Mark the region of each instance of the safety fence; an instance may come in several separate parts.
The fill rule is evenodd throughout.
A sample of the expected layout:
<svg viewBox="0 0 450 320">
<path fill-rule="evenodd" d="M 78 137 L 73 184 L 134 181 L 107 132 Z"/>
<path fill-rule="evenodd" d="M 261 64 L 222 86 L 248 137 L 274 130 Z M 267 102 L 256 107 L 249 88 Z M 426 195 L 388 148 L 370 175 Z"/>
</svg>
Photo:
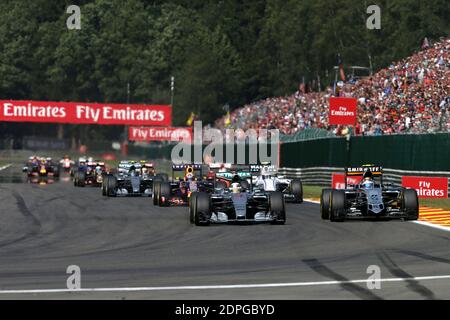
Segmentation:
<svg viewBox="0 0 450 320">
<path fill-rule="evenodd" d="M 413 135 L 360 136 L 348 138 L 340 137 L 326 138 L 286 143 L 281 144 L 281 167 L 296 168 L 360 166 L 362 164 L 370 164 L 374 163 L 385 167 L 403 170 L 425 171 L 450 171 L 450 133 L 435 133 L 437 134 Z"/>
</svg>

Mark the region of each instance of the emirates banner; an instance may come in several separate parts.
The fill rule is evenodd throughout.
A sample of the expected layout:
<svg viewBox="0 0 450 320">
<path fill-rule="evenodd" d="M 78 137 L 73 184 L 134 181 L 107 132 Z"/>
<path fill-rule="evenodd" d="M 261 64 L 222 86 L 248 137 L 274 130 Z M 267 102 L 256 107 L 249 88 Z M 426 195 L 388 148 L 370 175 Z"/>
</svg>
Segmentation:
<svg viewBox="0 0 450 320">
<path fill-rule="evenodd" d="M 188 142 L 192 140 L 192 128 L 188 127 L 131 127 L 129 129 L 129 140 L 132 141 L 179 141 L 183 141 Z"/>
<path fill-rule="evenodd" d="M 335 173 L 333 173 L 332 176 L 332 186 L 330 186 L 334 189 L 345 189 L 345 174 Z M 360 176 L 358 177 L 347 176 L 347 184 L 351 184 L 355 185 L 361 182 L 361 178 Z"/>
<path fill-rule="evenodd" d="M 402 176 L 402 186 L 416 189 L 419 198 L 448 198 L 448 184 L 449 180 L 445 177 L 424 177 L 406 176 Z"/>
<path fill-rule="evenodd" d="M 353 98 L 336 98 L 330 97 L 330 104 L 329 125 L 355 125 L 357 120 L 357 100 Z"/>
<path fill-rule="evenodd" d="M 107 104 L 91 103 L 66 102 L 30 101 L 0 100 L 0 121 L 23 122 L 59 123 L 76 124 L 122 125 L 171 126 L 172 107 L 168 105 Z"/>
</svg>

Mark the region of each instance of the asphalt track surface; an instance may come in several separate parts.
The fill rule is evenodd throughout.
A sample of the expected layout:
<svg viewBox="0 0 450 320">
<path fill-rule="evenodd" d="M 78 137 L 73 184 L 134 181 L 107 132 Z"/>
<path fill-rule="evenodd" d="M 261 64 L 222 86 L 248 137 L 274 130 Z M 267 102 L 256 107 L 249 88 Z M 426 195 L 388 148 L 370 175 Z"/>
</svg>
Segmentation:
<svg viewBox="0 0 450 320">
<path fill-rule="evenodd" d="M 206 227 L 195 227 L 188 222 L 188 212 L 186 207 L 159 208 L 153 206 L 150 198 L 104 198 L 96 188 L 75 188 L 69 181 L 60 181 L 51 185 L 35 185 L 22 182 L 17 165 L 0 172 L 0 299 L 278 299 L 450 299 L 450 270 L 450 233 L 408 222 L 398 221 L 347 221 L 341 224 L 320 220 L 318 205 L 313 203 L 291 204 L 287 206 L 287 224 L 280 227 L 264 224 L 242 225 L 217 225 Z M 83 289 L 94 288 L 99 291 L 64 292 L 68 275 L 65 271 L 69 265 L 78 265 L 81 269 L 81 285 Z M 381 282 L 381 289 L 369 289 L 365 281 L 369 276 L 366 269 L 371 265 L 380 266 L 382 278 L 397 280 Z M 48 289 L 59 289 L 54 292 L 44 291 Z M 427 279 L 413 277 L 433 277 Z"/>
</svg>

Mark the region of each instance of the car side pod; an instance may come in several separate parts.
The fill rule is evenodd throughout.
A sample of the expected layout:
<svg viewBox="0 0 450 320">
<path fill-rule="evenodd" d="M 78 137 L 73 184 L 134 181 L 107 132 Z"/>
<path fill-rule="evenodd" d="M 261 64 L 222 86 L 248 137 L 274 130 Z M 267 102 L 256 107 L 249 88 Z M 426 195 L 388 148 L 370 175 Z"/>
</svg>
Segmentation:
<svg viewBox="0 0 450 320">
<path fill-rule="evenodd" d="M 340 222 L 344 221 L 345 215 L 345 191 L 343 190 L 333 190 L 331 191 L 330 200 L 330 221 L 335 222 Z"/>
<path fill-rule="evenodd" d="M 330 218 L 330 199 L 331 193 L 333 189 L 322 189 L 322 191 L 320 201 L 320 208 L 321 218 L 324 220 L 329 220 Z"/>
</svg>

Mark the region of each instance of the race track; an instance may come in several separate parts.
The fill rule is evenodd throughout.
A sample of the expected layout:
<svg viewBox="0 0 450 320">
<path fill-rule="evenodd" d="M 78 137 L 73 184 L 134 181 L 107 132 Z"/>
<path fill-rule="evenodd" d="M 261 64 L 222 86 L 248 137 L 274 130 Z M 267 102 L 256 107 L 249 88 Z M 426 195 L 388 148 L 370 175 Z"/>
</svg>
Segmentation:
<svg viewBox="0 0 450 320">
<path fill-rule="evenodd" d="M 341 224 L 320 220 L 318 204 L 287 205 L 287 225 L 277 226 L 263 224 L 251 225 L 219 225 L 207 227 L 196 227 L 189 224 L 187 208 L 155 208 L 149 198 L 106 198 L 101 196 L 99 188 L 74 188 L 70 182 L 63 181 L 50 185 L 34 185 L 21 182 L 17 165 L 0 172 L 0 254 L 0 299 L 264 299 L 450 299 L 450 233 L 408 222 L 398 221 L 347 221 Z M 86 289 L 91 288 L 102 289 L 96 291 L 64 292 L 68 275 L 65 271 L 69 265 L 78 265 L 81 269 L 81 286 Z M 368 279 L 366 271 L 369 265 L 379 265 L 382 279 L 394 278 L 398 280 L 382 282 L 379 290 L 370 290 L 364 281 L 353 283 L 348 281 Z M 419 280 L 410 278 L 428 276 L 432 278 Z M 59 289 L 54 292 L 46 292 L 47 289 Z"/>
</svg>

